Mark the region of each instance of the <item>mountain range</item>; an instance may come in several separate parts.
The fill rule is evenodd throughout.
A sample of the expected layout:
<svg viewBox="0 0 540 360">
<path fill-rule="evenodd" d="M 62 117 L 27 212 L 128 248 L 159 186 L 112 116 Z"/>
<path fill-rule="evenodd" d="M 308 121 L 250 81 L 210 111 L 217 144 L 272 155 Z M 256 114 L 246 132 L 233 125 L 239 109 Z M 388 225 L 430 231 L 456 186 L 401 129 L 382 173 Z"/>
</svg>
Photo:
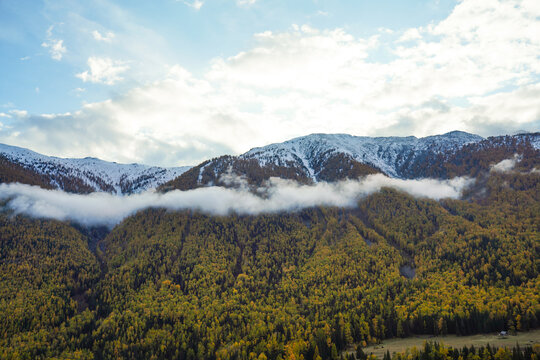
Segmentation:
<svg viewBox="0 0 540 360">
<path fill-rule="evenodd" d="M 278 143 L 252 149 L 238 156 L 227 155 L 212 159 L 193 167 L 162 167 L 137 164 L 120 164 L 89 157 L 80 159 L 45 156 L 24 148 L 0 144 L 0 182 L 18 182 L 76 193 L 107 192 L 115 194 L 131 194 L 157 188 L 164 191 L 175 189 L 184 190 L 213 185 L 229 186 L 222 176 L 231 172 L 246 178 L 250 184 L 259 185 L 271 177 L 290 179 L 306 184 L 324 181 L 330 182 L 348 178 L 354 178 L 375 173 L 381 173 L 394 178 L 414 179 L 427 177 L 444 178 L 460 175 L 473 175 L 480 170 L 488 170 L 490 166 L 519 152 L 535 157 L 540 148 L 540 133 L 533 133 L 485 138 L 457 130 L 444 134 L 419 138 L 413 136 L 403 137 L 366 137 L 343 134 L 313 134 Z M 481 161 L 489 151 L 489 161 Z"/>
</svg>

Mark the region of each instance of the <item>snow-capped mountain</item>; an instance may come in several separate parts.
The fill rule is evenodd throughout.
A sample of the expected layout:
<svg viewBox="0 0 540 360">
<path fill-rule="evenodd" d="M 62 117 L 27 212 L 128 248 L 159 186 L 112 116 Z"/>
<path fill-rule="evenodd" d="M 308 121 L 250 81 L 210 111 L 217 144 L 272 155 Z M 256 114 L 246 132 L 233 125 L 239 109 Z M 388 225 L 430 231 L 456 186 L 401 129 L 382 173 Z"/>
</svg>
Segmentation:
<svg viewBox="0 0 540 360">
<path fill-rule="evenodd" d="M 485 140 L 480 136 L 458 131 L 445 134 L 421 138 L 411 137 L 363 137 L 344 134 L 314 134 L 293 139 L 284 142 L 253 149 L 239 156 L 224 156 L 207 161 L 191 169 L 178 178 L 161 186 L 162 190 L 180 189 L 184 190 L 204 186 L 214 185 L 229 186 L 223 179 L 223 175 L 231 172 L 245 177 L 251 185 L 258 186 L 271 177 L 277 177 L 294 180 L 303 183 L 312 183 L 320 181 L 334 181 L 350 178 L 355 178 L 379 172 L 383 173 L 391 177 L 404 178 L 422 178 L 422 174 L 414 174 L 415 170 L 421 162 L 432 160 L 434 155 L 443 154 L 447 155 L 471 144 L 476 144 Z"/>
<path fill-rule="evenodd" d="M 490 166 L 502 160 L 513 157 L 517 152 L 527 160 L 522 165 L 530 170 L 540 160 L 540 133 L 534 133 L 492 137 L 485 139 L 480 136 L 459 131 L 454 131 L 445 134 L 418 138 L 413 136 L 405 137 L 362 137 L 343 134 L 314 134 L 297 138 L 283 142 L 253 149 L 239 156 L 223 156 L 206 161 L 192 168 L 177 178 L 160 186 L 159 190 L 166 191 L 177 189 L 185 190 L 205 186 L 231 186 L 229 174 L 241 175 L 252 187 L 256 188 L 272 177 L 294 180 L 306 184 L 322 181 L 331 182 L 349 178 L 353 179 L 379 172 L 391 177 L 413 179 L 430 177 L 434 178 L 447 179 L 457 176 L 475 176 L 481 172 L 489 171 Z"/>
<path fill-rule="evenodd" d="M 242 176 L 253 186 L 259 186 L 272 177 L 294 180 L 306 184 L 322 181 L 336 181 L 349 178 L 353 179 L 379 172 L 391 177 L 412 179 L 425 177 L 446 178 L 465 175 L 474 176 L 479 172 L 488 170 L 492 164 L 511 157 L 517 153 L 525 155 L 529 168 L 540 161 L 540 133 L 493 137 L 485 139 L 477 135 L 457 131 L 421 138 L 412 137 L 362 137 L 343 134 L 314 134 L 271 145 L 253 149 L 239 156 L 223 156 L 206 161 L 194 167 L 183 167 L 167 168 L 137 164 L 121 164 L 103 161 L 95 158 L 69 159 L 45 156 L 26 149 L 0 144 L 0 182 L 19 182 L 78 193 L 88 193 L 98 191 L 120 194 L 135 193 L 155 188 L 165 191 L 175 189 L 187 190 L 210 185 L 230 186 L 226 175 L 231 173 Z"/>
<path fill-rule="evenodd" d="M 428 154 L 445 152 L 451 150 L 456 150 L 467 144 L 478 142 L 484 140 L 480 136 L 458 131 L 454 131 L 446 134 L 419 138 L 413 136 L 405 137 L 363 137 L 344 134 L 314 134 L 293 139 L 282 143 L 274 144 L 259 148 L 255 148 L 240 156 L 244 159 L 256 159 L 262 167 L 271 164 L 282 166 L 289 164 L 294 164 L 304 169 L 312 180 L 317 181 L 322 169 L 320 165 L 327 159 L 338 154 L 342 154 L 356 161 L 373 167 L 392 177 L 403 177 L 403 169 L 411 163 Z"/>
<path fill-rule="evenodd" d="M 47 156 L 23 148 L 0 144 L 0 155 L 11 162 L 42 176 L 48 181 L 53 188 L 74 192 L 86 193 L 95 191 L 119 194 L 136 193 L 154 188 L 181 175 L 191 167 L 187 166 L 167 168 L 137 164 L 120 164 L 113 162 L 109 162 L 94 158 L 62 158 Z"/>
</svg>

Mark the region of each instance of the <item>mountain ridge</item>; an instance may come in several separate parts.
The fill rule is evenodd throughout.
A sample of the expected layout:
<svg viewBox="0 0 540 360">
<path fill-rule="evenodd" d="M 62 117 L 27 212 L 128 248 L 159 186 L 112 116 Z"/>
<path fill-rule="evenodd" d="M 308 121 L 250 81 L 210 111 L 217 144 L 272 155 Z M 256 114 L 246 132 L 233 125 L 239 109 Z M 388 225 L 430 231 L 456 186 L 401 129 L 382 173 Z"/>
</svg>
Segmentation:
<svg viewBox="0 0 540 360">
<path fill-rule="evenodd" d="M 105 161 L 94 157 L 76 158 L 65 158 L 43 155 L 28 149 L 4 144 L 0 144 L 0 155 L 11 162 L 45 177 L 51 187 L 78 193 L 86 193 L 99 191 L 121 194 L 136 193 L 154 188 L 163 183 L 171 180 L 188 170 L 190 166 L 168 168 L 134 163 L 130 164 L 123 164 Z"/>
<path fill-rule="evenodd" d="M 405 137 L 357 137 L 345 134 L 313 134 L 254 149 L 238 156 L 224 156 L 205 161 L 173 180 L 160 186 L 157 190 L 168 191 L 176 189 L 186 190 L 204 186 L 231 186 L 221 179 L 225 175 L 231 173 L 244 177 L 251 186 L 258 187 L 271 177 L 278 177 L 292 180 L 305 184 L 311 184 L 320 181 L 332 182 L 346 179 L 355 179 L 369 174 L 382 173 L 390 177 L 406 179 L 419 179 L 429 177 L 441 179 L 449 179 L 456 176 L 475 176 L 478 172 L 487 171 L 497 162 L 513 157 L 517 153 L 525 155 L 521 161 L 529 170 L 536 166 L 540 157 L 540 133 L 492 137 L 485 139 L 480 136 L 459 131 L 455 131 L 444 134 L 418 138 L 413 136 Z"/>
<path fill-rule="evenodd" d="M 226 155 L 207 160 L 197 166 L 165 167 L 109 162 L 92 157 L 78 158 L 63 158 L 43 155 L 25 148 L 0 144 L 0 170 L 4 176 L 0 178 L 0 182 L 18 182 L 76 193 L 107 192 L 120 195 L 143 192 L 152 189 L 163 191 L 178 189 L 187 190 L 203 186 L 229 186 L 221 178 L 228 173 L 244 176 L 250 185 L 259 186 L 271 177 L 278 177 L 308 184 L 324 181 L 329 182 L 357 178 L 371 174 L 382 173 L 390 177 L 406 179 L 415 179 L 427 177 L 446 178 L 464 175 L 474 175 L 471 169 L 481 163 L 481 170 L 489 170 L 490 164 L 512 157 L 516 153 L 528 152 L 527 158 L 535 158 L 540 150 L 540 133 L 531 133 L 484 138 L 480 136 L 460 131 L 453 131 L 449 133 L 418 138 L 414 136 L 398 137 L 372 137 L 343 134 L 312 134 L 291 139 L 284 142 L 254 148 L 237 156 Z M 486 152 L 497 152 L 495 156 Z"/>
<path fill-rule="evenodd" d="M 243 158 L 256 158 L 262 166 L 272 161 L 279 166 L 284 160 L 278 155 L 288 150 L 291 156 L 284 161 L 295 161 L 304 166 L 313 180 L 317 181 L 317 170 L 312 155 L 323 156 L 339 153 L 349 156 L 354 160 L 379 169 L 390 177 L 401 177 L 399 167 L 407 158 L 414 157 L 425 151 L 435 151 L 439 152 L 483 140 L 480 136 L 460 131 L 453 131 L 449 133 L 418 138 L 414 136 L 400 137 L 393 136 L 389 137 L 378 137 L 356 136 L 345 134 L 313 134 L 292 139 L 284 142 L 253 149 L 239 156 Z"/>
</svg>

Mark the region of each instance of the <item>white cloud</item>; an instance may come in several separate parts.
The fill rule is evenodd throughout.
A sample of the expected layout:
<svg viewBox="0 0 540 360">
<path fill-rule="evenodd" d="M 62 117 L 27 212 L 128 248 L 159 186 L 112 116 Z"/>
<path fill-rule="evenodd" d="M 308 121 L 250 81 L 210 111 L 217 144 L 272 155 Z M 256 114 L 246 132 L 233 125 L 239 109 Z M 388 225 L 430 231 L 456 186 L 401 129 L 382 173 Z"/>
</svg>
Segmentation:
<svg viewBox="0 0 540 360">
<path fill-rule="evenodd" d="M 521 156 L 520 156 L 516 153 L 513 158 L 503 160 L 498 163 L 491 166 L 490 171 L 497 172 L 508 172 L 512 171 L 517 163 L 521 160 Z"/>
<path fill-rule="evenodd" d="M 49 52 L 51 56 L 51 58 L 58 61 L 62 59 L 63 55 L 65 54 L 67 50 L 65 46 L 63 44 L 63 40 L 55 39 L 51 39 L 42 43 L 42 47 L 50 49 L 49 50 Z"/>
<path fill-rule="evenodd" d="M 168 42 L 173 40 L 164 33 L 159 32 L 164 29 L 149 28 L 146 21 L 142 21 L 129 7 L 121 6 L 110 0 L 81 4 L 74 9 L 70 0 L 58 0 L 53 2 L 49 1 L 44 3 L 44 11 L 52 15 L 54 20 L 62 19 L 62 23 L 55 26 L 53 33 L 63 35 L 55 37 L 63 39 L 69 50 L 66 65 L 80 73 L 86 70 L 91 71 L 85 65 L 90 57 L 96 57 L 127 61 L 130 68 L 129 79 L 133 83 L 147 83 L 163 77 L 166 72 L 165 64 L 172 64 L 176 60 L 172 58 L 175 51 L 170 49 L 175 47 Z M 121 87 L 125 89 L 125 82 Z"/>
<path fill-rule="evenodd" d="M 520 87 L 511 91 L 505 91 L 489 95 L 469 97 L 466 105 L 452 105 L 449 101 L 435 98 L 427 101 L 419 106 L 404 106 L 391 115 L 393 117 L 392 124 L 380 130 L 382 135 L 386 132 L 409 133 L 419 132 L 426 134 L 442 133 L 458 129 L 481 134 L 485 136 L 490 135 L 510 134 L 525 128 L 533 131 L 540 127 L 540 104 L 536 100 L 540 94 L 540 83 Z"/>
<path fill-rule="evenodd" d="M 417 40 L 422 38 L 422 36 L 419 29 L 415 28 L 411 28 L 411 29 L 406 30 L 403 34 L 399 39 L 398 41 L 400 42 L 404 42 L 408 41 Z"/>
<path fill-rule="evenodd" d="M 109 85 L 112 85 L 119 81 L 124 80 L 120 75 L 129 69 L 129 66 L 124 62 L 115 60 L 105 57 L 90 57 L 88 60 L 88 65 L 90 69 L 75 75 L 84 82 L 101 83 Z"/>
<path fill-rule="evenodd" d="M 309 186 L 279 179 L 271 179 L 266 187 L 259 190 L 265 193 L 263 198 L 244 189 L 229 189 L 218 187 L 209 187 L 186 191 L 173 191 L 163 194 L 153 192 L 124 196 L 120 196 L 103 193 L 94 193 L 87 195 L 71 194 L 56 190 L 47 190 L 33 186 L 18 184 L 0 184 L 0 199 L 8 200 L 7 207 L 19 213 L 36 217 L 75 221 L 85 225 L 101 225 L 114 226 L 126 217 L 140 210 L 151 207 L 159 207 L 175 210 L 192 209 L 211 214 L 224 215 L 231 213 L 246 214 L 274 213 L 285 211 L 294 211 L 309 207 L 320 206 L 354 207 L 360 198 L 378 191 L 383 187 L 391 187 L 408 193 L 414 196 L 436 199 L 447 198 L 458 198 L 464 189 L 473 181 L 462 177 L 443 181 L 430 179 L 418 180 L 408 180 L 392 179 L 379 174 L 368 176 L 362 180 L 356 181 L 349 180 L 336 183 L 321 183 Z"/>
<path fill-rule="evenodd" d="M 191 2 L 185 1 L 183 1 L 184 4 L 198 11 L 199 10 L 201 9 L 204 4 L 204 1 L 200 0 L 195 0 Z M 178 1 L 180 0 L 176 0 Z"/>
<path fill-rule="evenodd" d="M 383 27 L 380 27 L 376 30 L 379 32 L 385 34 L 392 34 L 395 32 L 391 29 Z"/>
<path fill-rule="evenodd" d="M 255 4 L 257 0 L 236 0 L 237 5 L 240 6 L 249 6 Z"/>
<path fill-rule="evenodd" d="M 26 61 L 30 59 L 32 57 L 28 56 L 23 56 L 25 57 L 21 57 L 20 60 L 22 61 Z"/>
<path fill-rule="evenodd" d="M 15 109 L 11 110 L 10 109 L 9 113 L 15 115 L 17 117 L 21 118 L 28 117 L 28 112 L 26 110 L 22 110 Z"/>
<path fill-rule="evenodd" d="M 63 43 L 63 40 L 54 38 L 52 32 L 55 26 L 50 26 L 46 33 L 46 40 L 40 45 L 43 47 L 48 49 L 52 59 L 60 61 L 67 50 Z"/>
<path fill-rule="evenodd" d="M 112 32 L 110 32 L 110 31 L 103 34 L 96 30 L 95 29 L 92 33 L 93 37 L 95 40 L 109 43 L 112 41 L 115 36 L 116 35 Z"/>
</svg>

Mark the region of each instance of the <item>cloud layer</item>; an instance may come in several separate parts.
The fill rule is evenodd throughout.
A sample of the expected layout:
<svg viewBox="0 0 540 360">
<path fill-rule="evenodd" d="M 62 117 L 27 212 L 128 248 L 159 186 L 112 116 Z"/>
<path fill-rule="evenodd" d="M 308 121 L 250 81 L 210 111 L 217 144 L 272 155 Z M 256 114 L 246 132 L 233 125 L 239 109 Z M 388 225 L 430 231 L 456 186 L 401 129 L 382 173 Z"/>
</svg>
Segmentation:
<svg viewBox="0 0 540 360">
<path fill-rule="evenodd" d="M 245 214 L 275 213 L 285 211 L 293 211 L 315 206 L 354 207 L 360 198 L 380 190 L 383 187 L 391 187 L 408 193 L 414 196 L 436 199 L 445 198 L 458 198 L 462 190 L 470 184 L 472 180 L 464 178 L 457 178 L 450 180 L 404 180 L 389 178 L 379 173 L 357 181 L 352 180 L 333 183 L 321 183 L 309 186 L 279 179 L 271 179 L 266 187 L 259 189 L 259 194 L 255 194 L 242 187 L 236 189 L 217 187 L 209 187 L 186 191 L 173 191 L 164 194 L 153 192 L 124 196 L 119 196 L 103 193 L 94 193 L 87 195 L 70 194 L 57 190 L 47 190 L 32 186 L 19 184 L 0 184 L 0 199 L 8 200 L 7 207 L 18 213 L 40 218 L 51 218 L 61 220 L 71 220 L 86 226 L 101 225 L 112 227 L 120 222 L 126 217 L 142 209 L 153 207 L 165 208 L 175 210 L 191 209 L 214 215 L 225 215 L 230 213 Z"/>
</svg>

